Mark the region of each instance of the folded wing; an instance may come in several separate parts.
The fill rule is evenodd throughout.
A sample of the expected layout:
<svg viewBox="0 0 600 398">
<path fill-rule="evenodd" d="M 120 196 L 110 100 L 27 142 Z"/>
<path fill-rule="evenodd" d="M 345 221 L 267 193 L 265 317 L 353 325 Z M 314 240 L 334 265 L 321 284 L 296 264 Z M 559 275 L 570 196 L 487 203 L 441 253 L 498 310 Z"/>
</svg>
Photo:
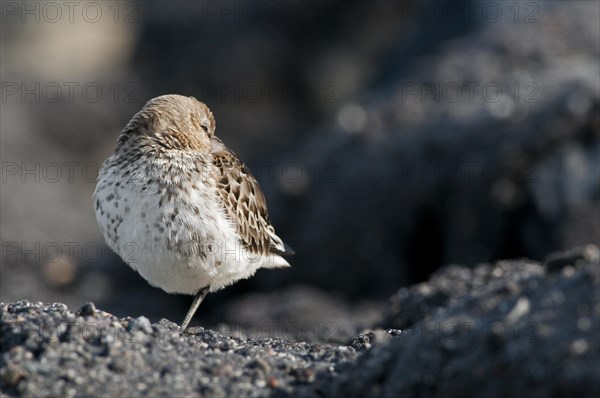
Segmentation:
<svg viewBox="0 0 600 398">
<path fill-rule="evenodd" d="M 244 247 L 253 254 L 264 255 L 274 254 L 272 264 L 266 266 L 276 267 L 289 265 L 280 255 L 293 254 L 275 233 L 274 229 L 269 220 L 265 197 L 258 183 L 250 171 L 217 137 L 213 138 L 211 153 L 214 165 L 218 171 L 217 186 L 219 195 L 229 217 L 236 225 Z"/>
</svg>

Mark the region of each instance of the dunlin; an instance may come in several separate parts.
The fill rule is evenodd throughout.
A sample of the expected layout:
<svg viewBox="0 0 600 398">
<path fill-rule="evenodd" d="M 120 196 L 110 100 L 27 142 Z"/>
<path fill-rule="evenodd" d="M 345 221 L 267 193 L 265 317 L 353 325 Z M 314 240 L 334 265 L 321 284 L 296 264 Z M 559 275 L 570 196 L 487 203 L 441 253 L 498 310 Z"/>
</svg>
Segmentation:
<svg viewBox="0 0 600 398">
<path fill-rule="evenodd" d="M 104 163 L 100 170 L 94 197 L 97 220 L 108 246 L 152 285 L 171 293 L 195 295 L 193 302 L 181 325 L 184 331 L 207 293 L 219 290 L 239 280 L 252 276 L 260 268 L 289 267 L 289 263 L 282 257 L 293 253 L 275 233 L 269 220 L 265 198 L 256 180 L 246 166 L 215 135 L 215 119 L 207 106 L 194 98 L 178 95 L 164 95 L 151 100 L 133 117 L 120 134 L 115 151 Z"/>
</svg>

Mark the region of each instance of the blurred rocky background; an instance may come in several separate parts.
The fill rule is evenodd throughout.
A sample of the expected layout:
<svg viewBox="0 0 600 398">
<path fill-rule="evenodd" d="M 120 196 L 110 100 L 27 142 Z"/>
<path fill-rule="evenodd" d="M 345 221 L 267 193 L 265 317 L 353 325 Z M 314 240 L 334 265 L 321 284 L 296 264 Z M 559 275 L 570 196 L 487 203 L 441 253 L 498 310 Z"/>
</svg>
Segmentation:
<svg viewBox="0 0 600 398">
<path fill-rule="evenodd" d="M 402 287 L 422 282 L 443 265 L 455 263 L 471 267 L 505 258 L 545 259 L 549 253 L 600 241 L 600 27 L 600 5 L 592 1 L 334 1 L 270 1 L 34 2 L 2 2 L 1 41 L 1 238 L 2 242 L 1 301 L 59 301 L 75 308 L 87 300 L 116 315 L 180 321 L 192 298 L 169 295 L 151 287 L 104 246 L 95 221 L 91 198 L 99 165 L 111 153 L 121 128 L 148 99 L 167 92 L 191 95 L 207 103 L 216 115 L 218 135 L 251 167 L 267 196 L 271 217 L 278 232 L 296 251 L 291 270 L 265 271 L 206 299 L 193 324 L 212 325 L 224 332 L 252 334 L 265 325 L 296 325 L 278 332 L 304 339 L 342 341 L 386 314 L 382 302 Z"/>
</svg>

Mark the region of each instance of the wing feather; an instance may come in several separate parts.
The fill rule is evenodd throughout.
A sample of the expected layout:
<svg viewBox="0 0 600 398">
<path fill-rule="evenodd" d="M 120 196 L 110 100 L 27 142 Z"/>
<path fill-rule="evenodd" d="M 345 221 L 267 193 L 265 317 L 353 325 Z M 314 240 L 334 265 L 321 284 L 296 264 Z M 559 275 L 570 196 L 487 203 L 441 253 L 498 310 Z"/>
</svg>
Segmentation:
<svg viewBox="0 0 600 398">
<path fill-rule="evenodd" d="M 217 182 L 217 189 L 228 216 L 236 225 L 243 244 L 251 253 L 265 255 L 270 253 L 283 254 L 290 254 L 283 242 L 275 233 L 274 229 L 269 220 L 265 197 L 257 181 L 248 168 L 238 159 L 236 155 L 223 144 L 216 136 L 213 140 L 211 152 L 214 165 L 218 171 Z"/>
</svg>

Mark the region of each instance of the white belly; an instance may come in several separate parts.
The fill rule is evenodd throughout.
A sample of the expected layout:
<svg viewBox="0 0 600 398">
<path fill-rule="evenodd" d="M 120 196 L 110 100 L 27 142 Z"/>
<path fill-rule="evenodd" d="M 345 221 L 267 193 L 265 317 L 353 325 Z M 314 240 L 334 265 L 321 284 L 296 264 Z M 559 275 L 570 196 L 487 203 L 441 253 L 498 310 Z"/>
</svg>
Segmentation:
<svg viewBox="0 0 600 398">
<path fill-rule="evenodd" d="M 235 225 L 225 217 L 224 210 L 219 206 L 212 187 L 199 181 L 193 187 L 191 182 L 181 184 L 185 192 L 173 199 L 156 184 L 143 189 L 144 184 L 134 183 L 139 180 L 134 171 L 126 179 L 121 175 L 115 176 L 103 168 L 94 195 L 98 205 L 96 211 L 97 220 L 107 243 L 122 259 L 152 285 L 171 293 L 194 294 L 203 287 L 210 286 L 210 291 L 216 291 L 238 280 L 252 276 L 269 259 L 253 257 L 241 245 Z"/>
</svg>

